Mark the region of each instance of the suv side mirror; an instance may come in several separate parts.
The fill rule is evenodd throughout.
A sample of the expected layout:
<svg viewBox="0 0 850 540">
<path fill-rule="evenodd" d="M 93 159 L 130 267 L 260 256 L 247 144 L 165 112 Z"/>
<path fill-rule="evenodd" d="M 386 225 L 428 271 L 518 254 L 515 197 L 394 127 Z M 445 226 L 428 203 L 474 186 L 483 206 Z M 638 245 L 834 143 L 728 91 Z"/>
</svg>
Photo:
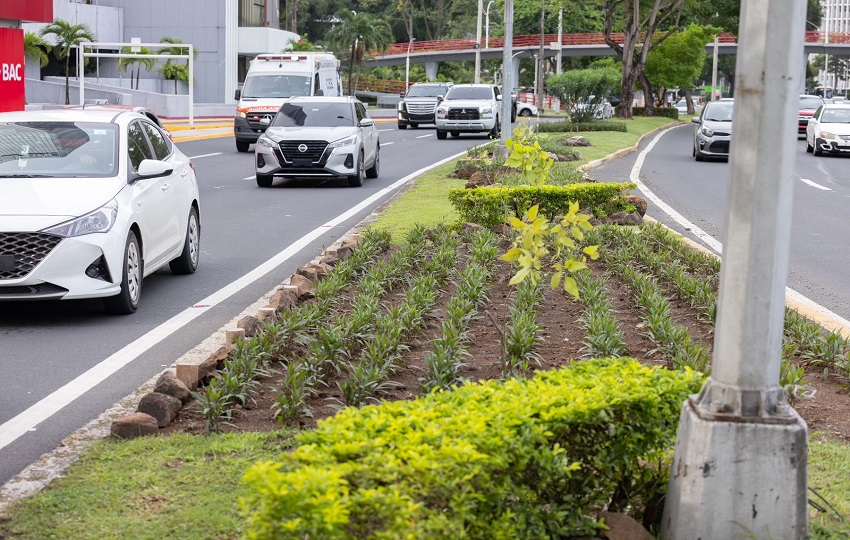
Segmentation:
<svg viewBox="0 0 850 540">
<path fill-rule="evenodd" d="M 499 95 L 495 97 L 497 101 L 502 101 L 502 97 L 503 96 Z"/>
<path fill-rule="evenodd" d="M 265 116 L 260 119 L 260 123 L 266 126 L 269 126 L 271 123 L 271 118 Z"/>
<path fill-rule="evenodd" d="M 403 92 L 398 95 L 402 98 L 404 98 L 406 95 L 406 93 Z"/>
<path fill-rule="evenodd" d="M 444 100 L 444 96 L 440 95 L 439 94 L 436 98 L 438 102 L 440 102 Z"/>
</svg>

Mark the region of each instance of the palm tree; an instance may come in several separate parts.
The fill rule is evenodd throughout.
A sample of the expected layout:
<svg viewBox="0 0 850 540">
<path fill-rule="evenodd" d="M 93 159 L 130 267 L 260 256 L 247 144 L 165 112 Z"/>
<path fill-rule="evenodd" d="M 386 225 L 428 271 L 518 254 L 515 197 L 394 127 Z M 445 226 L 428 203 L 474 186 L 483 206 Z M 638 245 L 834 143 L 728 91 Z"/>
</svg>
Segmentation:
<svg viewBox="0 0 850 540">
<path fill-rule="evenodd" d="M 152 58 L 119 58 L 119 70 L 123 72 L 129 65 L 130 69 L 130 73 L 131 89 L 133 89 L 133 70 L 132 66 L 136 65 L 135 87 L 138 91 L 140 70 L 143 65 L 146 70 L 150 70 L 156 64 L 156 60 Z M 120 52 L 123 54 L 130 54 L 147 55 L 152 54 L 152 51 L 146 47 L 139 47 L 140 51 L 134 52 L 132 51 L 132 47 L 122 47 Z"/>
<path fill-rule="evenodd" d="M 175 94 L 177 94 L 178 81 L 189 82 L 188 65 L 188 60 L 183 64 L 172 63 L 172 59 L 168 59 L 158 71 L 167 79 L 175 81 Z M 160 39 L 160 43 L 165 43 L 174 44 L 175 46 L 161 49 L 161 53 L 175 55 L 183 55 L 188 54 L 188 47 L 184 46 L 176 46 L 184 43 L 181 40 L 165 36 Z M 197 49 L 193 49 L 193 58 L 197 58 Z"/>
<path fill-rule="evenodd" d="M 47 52 L 50 50 L 50 45 L 39 36 L 31 32 L 27 32 L 24 36 L 24 57 L 35 57 L 39 62 L 41 67 L 47 66 L 49 59 Z"/>
<path fill-rule="evenodd" d="M 51 34 L 55 35 L 57 43 L 53 48 L 54 55 L 60 60 L 65 60 L 65 105 L 70 104 L 69 87 L 70 53 L 72 48 L 78 46 L 84 41 L 94 42 L 95 38 L 88 26 L 84 24 L 71 24 L 70 22 L 57 18 L 54 22 L 47 25 L 40 32 L 41 37 Z M 78 71 L 83 67 L 78 66 Z"/>
<path fill-rule="evenodd" d="M 367 51 L 384 51 L 392 42 L 392 35 L 389 23 L 365 13 L 359 13 L 343 10 L 336 15 L 342 21 L 339 25 L 334 27 L 327 35 L 328 41 L 345 50 L 349 50 L 348 66 L 348 93 L 352 96 L 353 67 L 357 65 L 357 79 Z M 356 91 L 356 81 L 354 87 Z"/>
</svg>

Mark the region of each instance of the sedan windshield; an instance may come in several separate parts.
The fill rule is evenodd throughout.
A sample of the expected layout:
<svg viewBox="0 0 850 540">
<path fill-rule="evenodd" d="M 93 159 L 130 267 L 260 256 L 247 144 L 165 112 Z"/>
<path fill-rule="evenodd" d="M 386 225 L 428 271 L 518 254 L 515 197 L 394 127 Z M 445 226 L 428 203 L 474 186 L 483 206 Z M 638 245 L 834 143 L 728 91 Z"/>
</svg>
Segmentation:
<svg viewBox="0 0 850 540">
<path fill-rule="evenodd" d="M 446 95 L 446 100 L 472 99 L 470 100 L 487 100 L 492 99 L 493 95 L 491 89 L 487 87 L 463 87 L 453 86 Z"/>
<path fill-rule="evenodd" d="M 820 121 L 823 123 L 850 123 L 850 109 L 845 109 L 825 109 L 822 113 Z"/>
<path fill-rule="evenodd" d="M 704 121 L 732 122 L 733 105 L 733 102 L 715 102 L 707 105 L 705 110 Z"/>
<path fill-rule="evenodd" d="M 104 177 L 117 175 L 119 129 L 115 124 L 107 123 L 72 122 L 44 122 L 10 122 L 0 123 L 0 179 L 12 177 Z"/>
<path fill-rule="evenodd" d="M 446 87 L 442 86 L 412 86 L 407 94 L 407 97 L 433 97 L 444 96 L 446 92 Z"/>
<path fill-rule="evenodd" d="M 292 102 L 283 104 L 270 126 L 277 127 L 341 127 L 357 125 L 354 118 L 354 108 L 348 103 L 314 102 Z"/>
</svg>

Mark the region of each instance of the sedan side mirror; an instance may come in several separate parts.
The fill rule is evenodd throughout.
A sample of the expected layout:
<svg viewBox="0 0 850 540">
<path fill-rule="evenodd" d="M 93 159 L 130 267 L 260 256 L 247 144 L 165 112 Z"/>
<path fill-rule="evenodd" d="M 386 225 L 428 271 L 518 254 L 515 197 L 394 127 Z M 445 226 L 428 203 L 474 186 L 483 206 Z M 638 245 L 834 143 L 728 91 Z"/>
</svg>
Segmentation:
<svg viewBox="0 0 850 540">
<path fill-rule="evenodd" d="M 173 173 L 173 168 L 167 163 L 161 160 L 145 159 L 139 165 L 137 173 L 139 177 L 146 178 L 152 178 L 168 176 Z"/>
<path fill-rule="evenodd" d="M 363 118 L 359 123 L 360 127 L 370 127 L 374 125 L 374 120 L 371 118 Z"/>
<path fill-rule="evenodd" d="M 695 124 L 700 124 L 701 122 L 701 121 L 700 117 L 692 117 L 691 122 Z"/>
</svg>

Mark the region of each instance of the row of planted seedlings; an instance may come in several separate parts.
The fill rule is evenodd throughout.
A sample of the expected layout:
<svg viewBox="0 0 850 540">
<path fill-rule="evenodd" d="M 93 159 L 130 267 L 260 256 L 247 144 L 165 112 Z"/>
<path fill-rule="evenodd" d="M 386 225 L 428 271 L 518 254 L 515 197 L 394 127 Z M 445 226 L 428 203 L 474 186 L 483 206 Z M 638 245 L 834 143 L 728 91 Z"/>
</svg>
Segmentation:
<svg viewBox="0 0 850 540">
<path fill-rule="evenodd" d="M 472 233 L 468 242 L 468 256 L 465 267 L 455 274 L 453 293 L 447 303 L 444 317 L 432 342 L 431 349 L 424 355 L 425 373 L 420 382 L 422 391 L 426 393 L 435 390 L 448 390 L 453 386 L 465 382 L 461 371 L 465 365 L 463 361 L 469 354 L 469 330 L 471 321 L 478 316 L 481 308 L 489 301 L 488 286 L 493 274 L 499 253 L 495 234 L 486 230 L 479 230 Z"/>
<path fill-rule="evenodd" d="M 201 391 L 193 393 L 196 407 L 205 419 L 207 431 L 218 432 L 221 424 L 232 418 L 238 408 L 253 400 L 253 392 L 258 383 L 258 379 L 270 377 L 293 350 L 309 342 L 309 331 L 317 326 L 321 320 L 329 314 L 341 295 L 357 280 L 379 261 L 382 254 L 389 248 L 391 237 L 387 231 L 367 230 L 361 237 L 357 247 L 350 257 L 339 262 L 324 280 L 317 284 L 314 301 L 280 312 L 275 319 L 265 322 L 257 334 L 245 339 L 238 339 L 232 350 L 223 361 L 223 366 Z M 289 382 L 293 374 L 284 369 L 285 381 Z M 301 398 L 292 398 L 300 403 Z"/>
<path fill-rule="evenodd" d="M 716 317 L 717 289 L 719 282 L 720 260 L 712 255 L 691 249 L 677 236 L 659 224 L 646 223 L 640 229 L 620 228 L 602 228 L 599 233 L 608 243 L 627 245 L 633 263 L 644 267 L 655 279 L 667 286 L 674 296 L 686 302 L 699 311 L 699 319 L 705 322 L 714 322 Z M 850 385 L 850 340 L 836 331 L 828 331 L 816 322 L 805 317 L 792 308 L 786 307 L 785 312 L 780 384 L 788 390 L 791 399 L 810 395 L 806 379 L 804 365 L 823 368 L 825 376 L 834 376 L 842 387 Z"/>
</svg>

